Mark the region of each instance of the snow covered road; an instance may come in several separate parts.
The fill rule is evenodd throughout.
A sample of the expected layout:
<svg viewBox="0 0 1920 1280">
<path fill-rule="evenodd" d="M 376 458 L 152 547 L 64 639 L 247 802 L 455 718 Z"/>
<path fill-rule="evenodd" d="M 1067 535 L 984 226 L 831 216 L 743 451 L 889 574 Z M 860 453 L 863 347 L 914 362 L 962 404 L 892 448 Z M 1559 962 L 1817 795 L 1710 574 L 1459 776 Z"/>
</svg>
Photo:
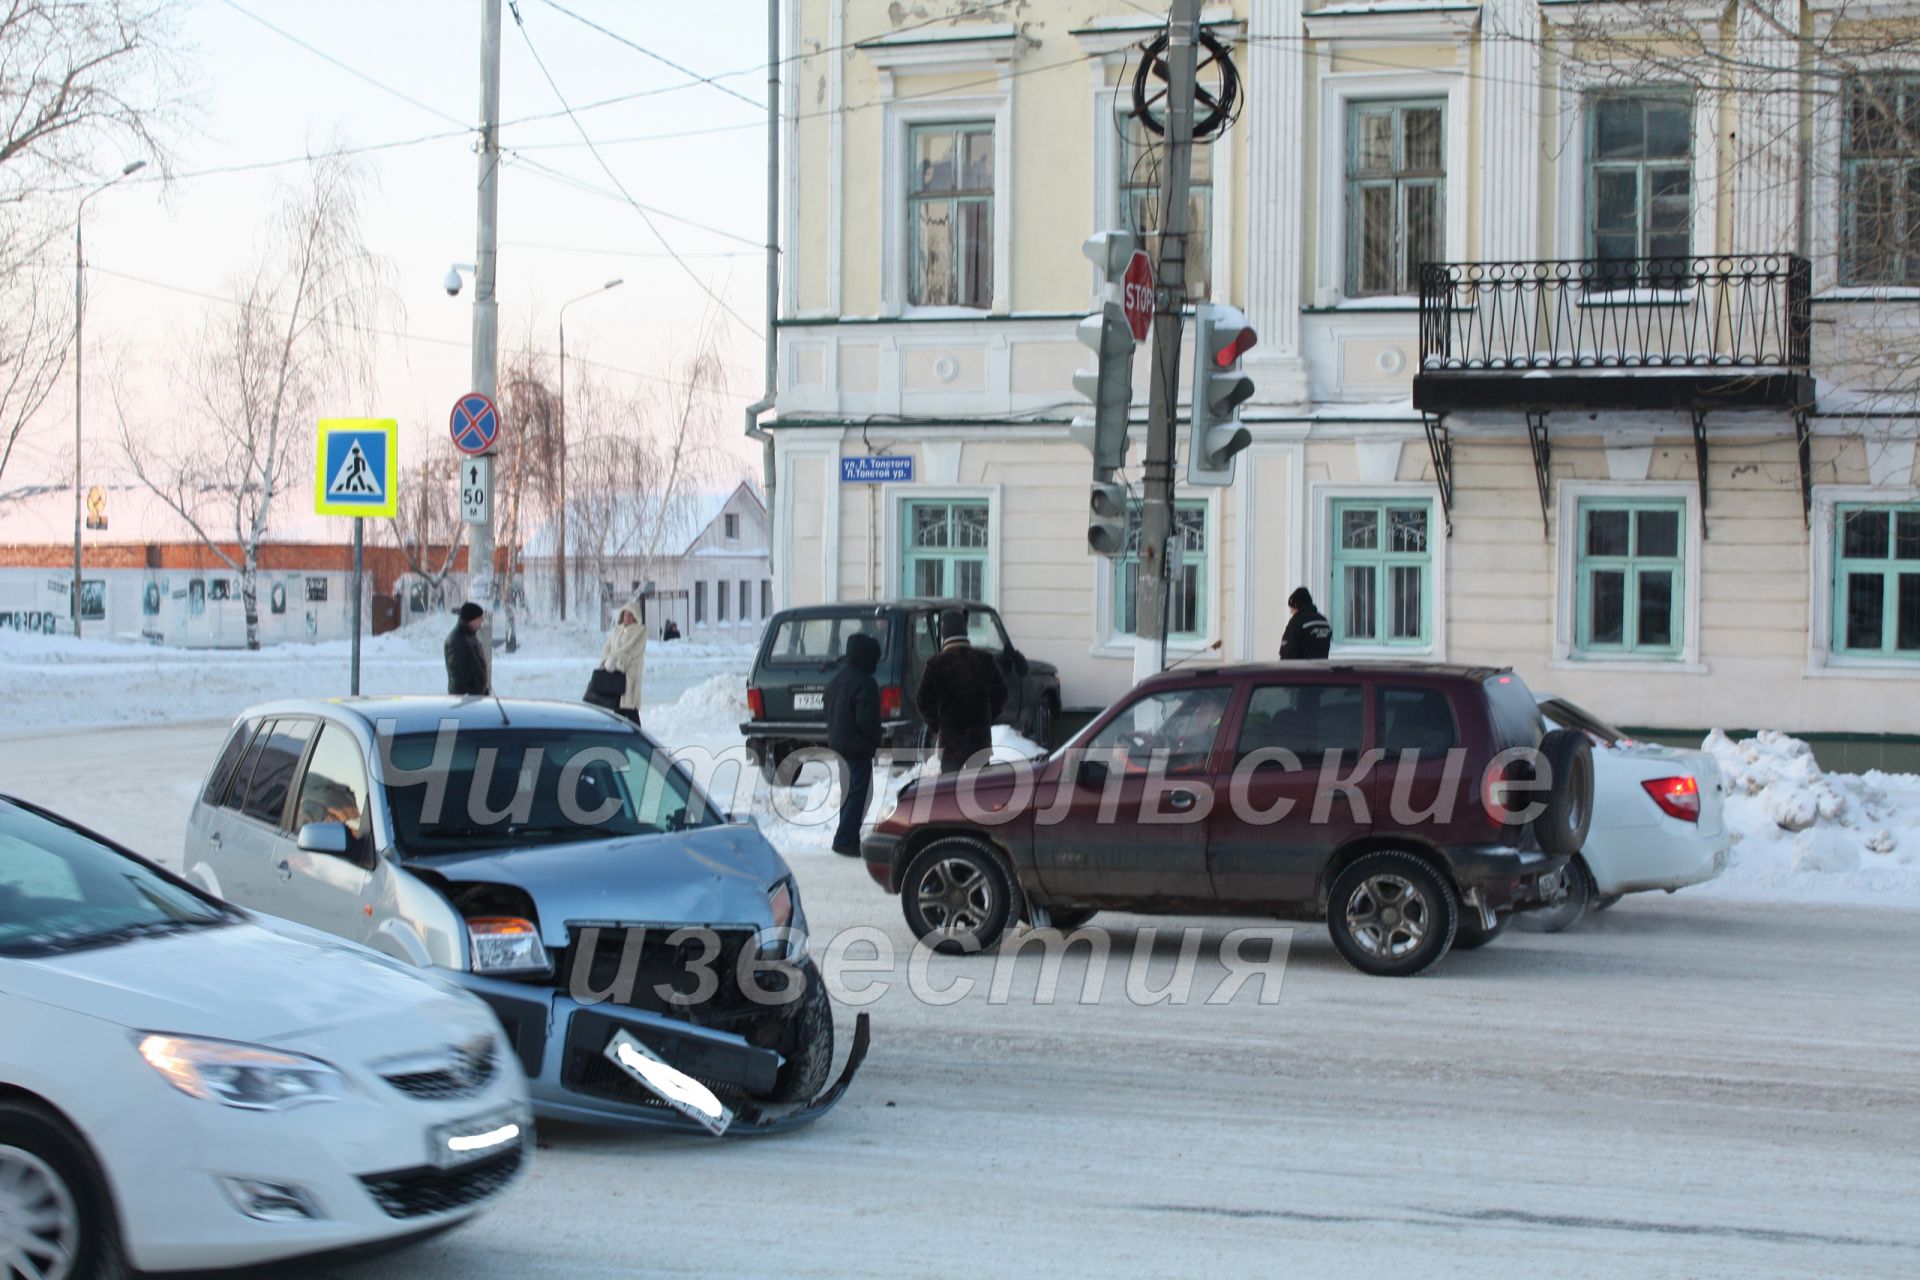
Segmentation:
<svg viewBox="0 0 1920 1280">
<path fill-rule="evenodd" d="M 820 1124 L 789 1136 L 724 1143 L 547 1127 L 534 1173 L 500 1208 L 454 1233 L 388 1259 L 303 1274 L 332 1277 L 936 1276 L 1269 1274 L 1467 1276 L 1887 1276 L 1920 1272 L 1920 913 L 1869 907 L 1743 903 L 1685 894 L 1631 900 L 1557 937 L 1514 933 L 1410 981 L 1366 980 L 1342 963 L 1319 928 L 1298 928 L 1277 1004 L 1259 1005 L 1251 983 L 1230 1004 L 1138 1007 L 1125 1001 L 1127 955 L 1142 926 L 1159 925 L 1155 976 L 1174 965 L 1178 922 L 1102 916 L 1115 935 L 1102 1003 L 1078 1006 L 1082 961 L 1067 961 L 1055 1005 L 987 1000 L 991 958 L 940 959 L 929 980 L 977 979 L 974 995 L 943 1008 L 914 1000 L 900 971 L 873 1012 L 874 1050 L 846 1102 Z M 224 726 L 204 723 L 0 737 L 0 788 L 53 806 L 172 863 L 199 774 Z M 897 909 L 853 862 L 801 849 L 794 859 L 817 942 L 848 926 L 879 925 L 905 964 L 910 938 Z M 1196 992 L 1212 989 L 1223 935 L 1242 921 L 1206 921 Z M 1040 957 L 1027 953 L 1015 989 L 1030 985 Z"/>
</svg>

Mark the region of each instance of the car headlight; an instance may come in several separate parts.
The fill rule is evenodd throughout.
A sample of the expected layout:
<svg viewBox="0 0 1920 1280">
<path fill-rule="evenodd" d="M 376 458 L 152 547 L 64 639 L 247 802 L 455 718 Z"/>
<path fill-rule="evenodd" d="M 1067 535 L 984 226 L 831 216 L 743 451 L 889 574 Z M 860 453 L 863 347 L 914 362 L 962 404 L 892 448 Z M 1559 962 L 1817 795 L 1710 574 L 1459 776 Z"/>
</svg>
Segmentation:
<svg viewBox="0 0 1920 1280">
<path fill-rule="evenodd" d="M 138 1042 L 139 1051 L 146 1062 L 176 1088 L 190 1096 L 248 1110 L 275 1111 L 339 1098 L 345 1085 L 339 1073 L 330 1065 L 312 1058 L 248 1044 L 147 1033 Z"/>
<path fill-rule="evenodd" d="M 769 907 L 772 913 L 773 927 L 777 929 L 785 929 L 790 926 L 795 914 L 795 893 L 791 880 L 783 880 L 771 888 L 768 895 Z"/>
<path fill-rule="evenodd" d="M 471 959 L 473 972 L 501 974 L 546 972 L 551 970 L 550 958 L 532 921 L 514 917 L 479 917 L 466 920 L 471 942 Z"/>
</svg>

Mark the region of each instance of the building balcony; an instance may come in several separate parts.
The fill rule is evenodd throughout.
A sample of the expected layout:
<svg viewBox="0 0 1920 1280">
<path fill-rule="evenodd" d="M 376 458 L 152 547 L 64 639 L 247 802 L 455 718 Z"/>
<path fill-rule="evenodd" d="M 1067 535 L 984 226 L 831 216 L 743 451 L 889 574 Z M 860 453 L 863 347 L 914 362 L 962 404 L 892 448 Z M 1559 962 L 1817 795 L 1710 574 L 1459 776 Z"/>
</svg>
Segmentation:
<svg viewBox="0 0 1920 1280">
<path fill-rule="evenodd" d="M 1810 263 L 1797 255 L 1773 254 L 1732 257 L 1431 263 L 1420 271 L 1419 364 L 1413 383 L 1414 405 L 1431 416 L 1459 411 L 1650 410 L 1774 409 L 1803 412 L 1813 404 L 1814 385 L 1810 370 Z"/>
</svg>

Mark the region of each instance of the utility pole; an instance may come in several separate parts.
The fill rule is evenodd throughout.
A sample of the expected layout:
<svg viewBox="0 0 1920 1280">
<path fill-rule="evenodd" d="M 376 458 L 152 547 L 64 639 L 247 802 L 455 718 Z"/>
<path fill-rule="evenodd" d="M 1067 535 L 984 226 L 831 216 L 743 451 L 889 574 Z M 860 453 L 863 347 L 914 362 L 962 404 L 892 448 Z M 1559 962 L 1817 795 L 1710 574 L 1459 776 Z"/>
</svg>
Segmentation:
<svg viewBox="0 0 1920 1280">
<path fill-rule="evenodd" d="M 570 306 L 617 287 L 623 283 L 623 278 L 615 277 L 597 289 L 569 300 L 559 308 L 559 391 L 557 461 L 558 499 L 556 564 L 559 590 L 558 599 L 560 622 L 567 621 L 567 469 L 566 354 L 565 313 Z"/>
<path fill-rule="evenodd" d="M 493 400 L 497 390 L 497 306 L 495 298 L 497 255 L 497 231 L 502 0 L 480 0 L 482 23 L 480 74 L 481 139 L 478 151 L 477 228 L 471 362 L 471 389 Z M 469 595 L 489 610 L 481 631 L 490 669 L 494 538 L 491 509 L 486 522 L 469 524 Z M 510 582 L 502 587 L 502 600 L 511 588 Z"/>
<path fill-rule="evenodd" d="M 1186 279 L 1188 215 L 1200 0 L 1172 0 L 1167 54 L 1168 86 L 1158 268 L 1142 518 L 1136 582 L 1137 606 L 1134 676 L 1136 682 L 1164 670 L 1170 584 L 1167 559 L 1173 524 L 1175 430 Z"/>
</svg>

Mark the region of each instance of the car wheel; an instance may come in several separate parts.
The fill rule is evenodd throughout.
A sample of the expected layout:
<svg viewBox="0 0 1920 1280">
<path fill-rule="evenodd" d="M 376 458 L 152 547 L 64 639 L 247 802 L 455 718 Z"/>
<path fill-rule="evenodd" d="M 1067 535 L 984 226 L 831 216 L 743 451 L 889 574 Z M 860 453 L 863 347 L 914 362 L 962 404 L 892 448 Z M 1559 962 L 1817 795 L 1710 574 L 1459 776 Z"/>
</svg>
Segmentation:
<svg viewBox="0 0 1920 1280">
<path fill-rule="evenodd" d="M 1594 782 L 1591 741 L 1585 733 L 1557 728 L 1544 736 L 1539 749 L 1550 787 L 1542 812 L 1531 822 L 1535 839 L 1541 850 L 1553 858 L 1570 858 L 1581 852 L 1591 823 Z"/>
<path fill-rule="evenodd" d="M 1594 896 L 1591 877 L 1583 858 L 1576 857 L 1568 866 L 1561 893 L 1546 907 L 1523 913 L 1523 928 L 1533 932 L 1558 933 L 1571 927 L 1585 915 Z"/>
<path fill-rule="evenodd" d="M 998 854 L 980 841 L 962 836 L 937 840 L 913 857 L 902 880 L 903 907 L 907 922 L 919 940 L 928 941 L 936 951 L 951 955 L 992 948 L 1008 930 L 1014 888 L 1008 871 Z"/>
<path fill-rule="evenodd" d="M 1329 893 L 1328 928 L 1336 948 L 1358 970 L 1376 976 L 1410 976 L 1425 970 L 1443 956 L 1453 943 L 1460 922 L 1456 891 L 1422 859 L 1404 851 L 1390 850 L 1363 855 L 1337 875 Z"/>
<path fill-rule="evenodd" d="M 1486 945 L 1501 935 L 1513 920 L 1512 912 L 1497 913 L 1495 925 L 1489 930 L 1484 926 L 1478 910 L 1470 908 L 1462 912 L 1452 948 L 1462 950 L 1474 950 Z"/>
<path fill-rule="evenodd" d="M 104 1182 L 90 1152 L 75 1133 L 50 1113 L 28 1104 L 0 1103 L 0 1276 L 34 1276 L 49 1280 L 116 1280 L 124 1274 L 118 1227 Z"/>
<path fill-rule="evenodd" d="M 809 959 L 800 964 L 804 985 L 800 1007 L 787 1021 L 787 1033 L 781 1046 L 784 1061 L 778 1073 L 771 1100 L 780 1103 L 802 1103 L 810 1101 L 825 1088 L 830 1075 L 834 1051 L 834 1026 L 831 1000 L 823 979 L 813 961 Z"/>
<path fill-rule="evenodd" d="M 1048 914 L 1051 927 L 1063 932 L 1069 932 L 1084 925 L 1097 914 L 1097 910 L 1092 908 L 1048 908 Z"/>
</svg>

